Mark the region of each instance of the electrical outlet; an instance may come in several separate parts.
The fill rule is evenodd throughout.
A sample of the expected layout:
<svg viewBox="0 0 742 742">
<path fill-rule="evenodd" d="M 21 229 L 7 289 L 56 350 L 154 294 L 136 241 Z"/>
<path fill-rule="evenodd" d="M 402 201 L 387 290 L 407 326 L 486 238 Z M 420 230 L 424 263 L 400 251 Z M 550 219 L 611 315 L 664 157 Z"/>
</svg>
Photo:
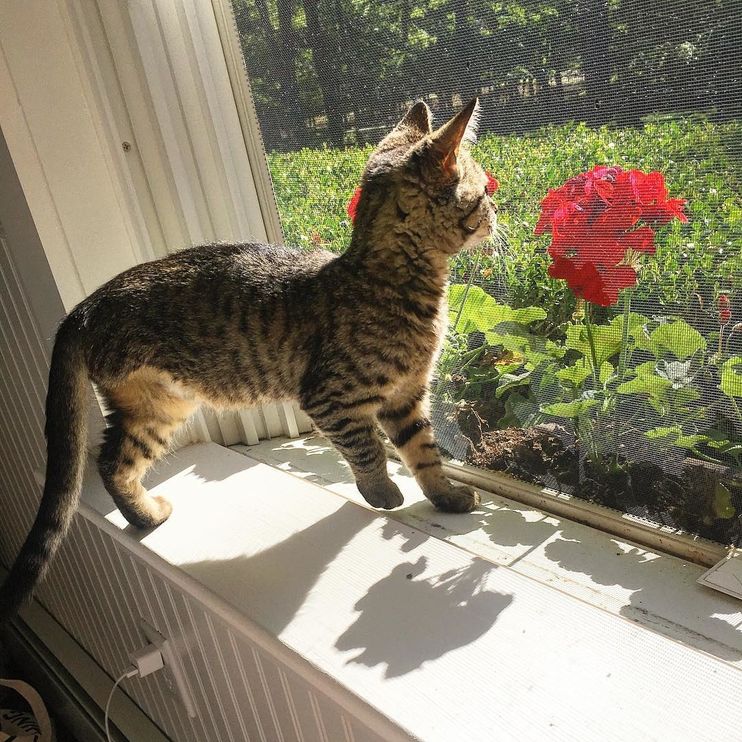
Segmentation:
<svg viewBox="0 0 742 742">
<path fill-rule="evenodd" d="M 196 716 L 196 710 L 185 680 L 185 676 L 179 660 L 171 642 L 144 619 L 140 617 L 140 627 L 149 641 L 160 649 L 164 662 L 164 667 L 157 676 L 162 678 L 171 693 L 180 699 L 189 717 L 192 718 Z"/>
</svg>

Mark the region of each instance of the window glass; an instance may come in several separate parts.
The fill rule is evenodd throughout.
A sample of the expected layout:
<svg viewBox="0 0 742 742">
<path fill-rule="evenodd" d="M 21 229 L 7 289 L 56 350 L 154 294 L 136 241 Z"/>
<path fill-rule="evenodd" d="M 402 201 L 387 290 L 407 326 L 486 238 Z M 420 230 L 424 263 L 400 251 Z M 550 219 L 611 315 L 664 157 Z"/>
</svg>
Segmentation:
<svg viewBox="0 0 742 742">
<path fill-rule="evenodd" d="M 416 99 L 426 100 L 440 124 L 476 95 L 483 110 L 475 157 L 498 179 L 499 234 L 493 243 L 452 260 L 449 332 L 433 387 L 433 415 L 441 445 L 450 457 L 729 543 L 740 537 L 742 503 L 742 18 L 735 0 L 566 0 L 511 2 L 476 0 L 232 0 L 287 244 L 343 251 L 352 230 L 347 208 L 370 150 Z"/>
</svg>

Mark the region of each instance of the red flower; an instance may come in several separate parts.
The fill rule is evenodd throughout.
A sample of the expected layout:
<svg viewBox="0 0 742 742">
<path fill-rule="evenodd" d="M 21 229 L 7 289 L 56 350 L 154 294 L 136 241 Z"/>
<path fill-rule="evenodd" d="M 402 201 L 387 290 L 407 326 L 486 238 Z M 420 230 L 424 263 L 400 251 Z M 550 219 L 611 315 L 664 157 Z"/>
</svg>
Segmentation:
<svg viewBox="0 0 742 742">
<path fill-rule="evenodd" d="M 644 252 L 651 254 L 655 254 L 654 237 L 654 232 L 650 227 L 644 226 L 633 231 L 626 233 L 620 240 L 622 244 L 626 249 L 630 249 L 636 252 Z"/>
<path fill-rule="evenodd" d="M 599 266 L 592 262 L 587 262 L 579 268 L 569 258 L 557 258 L 549 267 L 548 272 L 551 277 L 565 279 L 569 287 L 576 296 L 592 303 L 604 306 L 611 306 L 617 302 L 619 293 L 622 289 L 636 286 L 636 272 L 631 266 L 623 265 L 608 267 Z"/>
<path fill-rule="evenodd" d="M 489 196 L 491 196 L 497 191 L 499 187 L 499 183 L 496 178 L 492 176 L 490 172 L 486 171 L 487 180 L 486 191 Z"/>
<path fill-rule="evenodd" d="M 553 239 L 547 251 L 554 261 L 549 270 L 550 276 L 564 279 L 577 297 L 606 306 L 617 303 L 619 290 L 636 284 L 636 270 L 630 265 L 632 253 L 654 254 L 654 231 L 650 225 L 663 225 L 675 218 L 688 221 L 683 211 L 685 200 L 669 198 L 663 175 L 656 171 L 647 173 L 637 170 L 625 171 L 618 167 L 598 166 L 567 180 L 560 188 L 550 190 L 541 203 L 541 213 L 535 229 L 536 234 L 551 233 Z"/>
<path fill-rule="evenodd" d="M 347 213 L 350 218 L 352 222 L 355 222 L 359 200 L 361 195 L 361 188 L 359 185 L 355 190 L 353 195 L 347 206 Z"/>
</svg>

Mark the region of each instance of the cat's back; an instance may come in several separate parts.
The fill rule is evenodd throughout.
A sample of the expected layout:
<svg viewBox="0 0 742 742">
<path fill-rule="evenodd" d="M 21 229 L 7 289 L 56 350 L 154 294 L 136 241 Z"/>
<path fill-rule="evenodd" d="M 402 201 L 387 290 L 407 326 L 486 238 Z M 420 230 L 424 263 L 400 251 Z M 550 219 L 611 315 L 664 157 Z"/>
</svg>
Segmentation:
<svg viewBox="0 0 742 742">
<path fill-rule="evenodd" d="M 137 265 L 117 275 L 97 290 L 77 308 L 85 317 L 115 311 L 120 319 L 123 314 L 152 309 L 159 312 L 187 301 L 192 309 L 209 297 L 267 292 L 272 293 L 293 282 L 311 278 L 337 256 L 325 251 L 303 251 L 291 248 L 257 243 L 215 243 L 184 249 L 159 259 Z"/>
<path fill-rule="evenodd" d="M 258 243 L 214 243 L 182 250 L 159 260 L 137 266 L 119 277 L 124 284 L 133 284 L 140 278 L 156 284 L 191 283 L 195 280 L 212 280 L 217 283 L 232 282 L 249 286 L 258 286 L 265 282 L 274 283 L 288 278 L 305 275 L 311 276 L 337 256 L 322 250 L 304 251 L 294 248 Z"/>
<path fill-rule="evenodd" d="M 122 365 L 127 356 L 144 355 L 154 348 L 163 350 L 172 344 L 171 355 L 176 355 L 178 347 L 202 344 L 205 338 L 217 337 L 225 325 L 239 326 L 245 314 L 254 315 L 258 309 L 290 304 L 293 299 L 314 293 L 317 274 L 336 257 L 325 251 L 305 251 L 256 243 L 225 244 L 217 243 L 182 250 L 160 259 L 137 265 L 118 275 L 98 289 L 73 310 L 71 318 L 83 334 L 83 342 L 94 366 Z"/>
</svg>

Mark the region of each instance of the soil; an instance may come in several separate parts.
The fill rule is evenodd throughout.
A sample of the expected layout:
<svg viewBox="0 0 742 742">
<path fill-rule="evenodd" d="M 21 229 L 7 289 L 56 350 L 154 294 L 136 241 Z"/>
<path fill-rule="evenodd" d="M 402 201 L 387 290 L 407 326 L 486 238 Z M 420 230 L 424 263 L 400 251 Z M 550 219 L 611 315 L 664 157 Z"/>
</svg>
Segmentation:
<svg viewBox="0 0 742 742">
<path fill-rule="evenodd" d="M 524 429 L 487 430 L 480 423 L 481 417 L 469 407 L 459 415 L 460 428 L 471 444 L 467 461 L 478 467 L 505 472 L 521 480 L 565 492 L 618 510 L 648 517 L 661 524 L 681 529 L 724 544 L 738 544 L 742 538 L 742 475 L 725 468 L 690 458 L 681 463 L 680 474 L 672 473 L 649 461 L 620 461 L 618 468 L 611 470 L 600 469 L 579 453 L 567 429 L 557 425 L 541 426 Z M 735 510 L 732 517 L 717 517 L 719 483 L 731 493 L 731 503 Z"/>
</svg>

